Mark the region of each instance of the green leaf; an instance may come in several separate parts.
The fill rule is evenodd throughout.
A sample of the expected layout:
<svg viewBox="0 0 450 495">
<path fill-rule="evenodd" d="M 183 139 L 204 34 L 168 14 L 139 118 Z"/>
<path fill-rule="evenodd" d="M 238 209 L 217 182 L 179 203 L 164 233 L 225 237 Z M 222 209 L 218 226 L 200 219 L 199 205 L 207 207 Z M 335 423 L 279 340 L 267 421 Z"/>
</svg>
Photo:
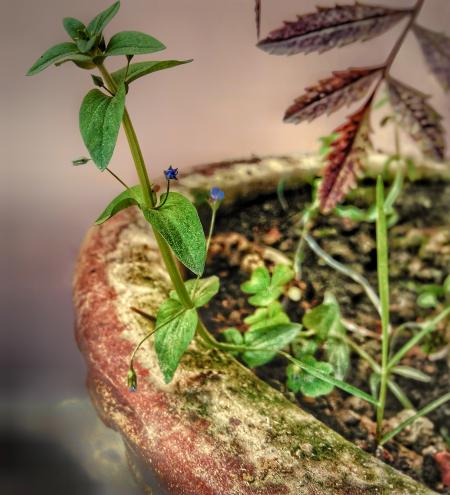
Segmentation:
<svg viewBox="0 0 450 495">
<path fill-rule="evenodd" d="M 318 338 L 322 340 L 326 340 L 330 333 L 342 334 L 342 325 L 340 322 L 340 313 L 339 306 L 333 295 L 327 293 L 324 300 L 324 303 L 314 308 L 304 315 L 302 323 L 305 327 L 316 332 Z"/>
<path fill-rule="evenodd" d="M 296 338 L 302 326 L 296 323 L 286 323 L 273 326 L 261 328 L 245 333 L 244 338 L 245 345 L 254 349 L 262 349 L 261 351 L 255 350 L 250 350 L 243 353 L 242 357 L 248 366 L 253 367 L 260 366 L 272 360 L 275 356 L 277 351 L 282 349 Z"/>
<path fill-rule="evenodd" d="M 252 271 L 250 280 L 244 282 L 241 286 L 241 290 L 246 293 L 255 294 L 268 288 L 270 284 L 270 275 L 268 269 L 265 267 L 259 267 Z"/>
<path fill-rule="evenodd" d="M 326 350 L 327 360 L 332 366 L 334 370 L 334 374 L 337 379 L 343 380 L 347 374 L 349 368 L 350 362 L 350 350 L 348 344 L 342 340 L 335 338 L 329 338 L 327 342 Z"/>
<path fill-rule="evenodd" d="M 228 328 L 222 332 L 222 334 L 226 342 L 236 345 L 242 345 L 244 340 L 242 335 L 237 328 Z M 238 354 L 235 352 L 231 353 L 234 354 Z"/>
<path fill-rule="evenodd" d="M 313 356 L 316 352 L 318 348 L 318 344 L 312 339 L 298 338 L 292 344 L 292 352 L 295 358 L 301 359 L 308 355 Z"/>
<path fill-rule="evenodd" d="M 194 337 L 198 321 L 198 317 L 196 309 L 185 309 L 180 302 L 172 299 L 167 299 L 160 307 L 157 314 L 156 327 L 164 325 L 164 323 L 171 319 L 170 323 L 166 323 L 163 329 L 155 333 L 155 348 L 159 363 L 162 372 L 166 383 L 170 383 L 182 357 Z"/>
<path fill-rule="evenodd" d="M 112 97 L 105 94 L 97 89 L 91 90 L 85 97 L 80 108 L 79 123 L 82 136 L 85 144 L 92 158 L 99 169 L 104 170 L 108 165 L 112 157 L 116 143 L 124 110 L 125 102 L 125 88 L 122 84 L 118 89 L 117 93 Z"/>
<path fill-rule="evenodd" d="M 180 193 L 170 192 L 167 199 L 162 207 L 158 209 L 147 209 L 143 211 L 145 217 L 150 224 L 159 232 L 169 245 L 177 258 L 188 268 L 197 275 L 203 274 L 206 256 L 206 242 L 203 228 L 195 208 L 189 200 Z M 165 196 L 163 194 L 162 202 Z"/>
<path fill-rule="evenodd" d="M 112 56 L 119 55 L 131 55 L 151 53 L 163 50 L 166 48 L 160 41 L 151 36 L 144 33 L 133 31 L 125 31 L 115 34 L 109 41 L 106 51 L 106 55 Z"/>
<path fill-rule="evenodd" d="M 378 390 L 381 379 L 380 374 L 374 372 L 370 374 L 369 381 L 369 387 L 372 395 L 374 399 L 377 399 L 378 395 Z"/>
<path fill-rule="evenodd" d="M 193 59 L 181 61 L 175 60 L 142 62 L 130 64 L 127 72 L 127 68 L 124 67 L 116 71 L 111 74 L 117 84 L 124 80 L 126 72 L 127 76 L 124 82 L 130 83 L 148 74 L 158 71 L 174 67 L 192 62 Z"/>
<path fill-rule="evenodd" d="M 220 287 L 220 281 L 217 275 L 202 279 L 192 279 L 185 282 L 185 286 L 195 307 L 198 308 L 207 304 L 217 293 Z M 176 291 L 171 291 L 169 296 L 173 299 L 180 300 Z"/>
<path fill-rule="evenodd" d="M 334 212 L 342 218 L 348 218 L 354 221 L 358 222 L 367 221 L 367 216 L 368 216 L 366 211 L 354 206 L 350 205 L 337 205 Z"/>
<path fill-rule="evenodd" d="M 446 294 L 450 294 L 450 275 L 448 275 L 444 281 L 443 285 L 444 293 Z"/>
<path fill-rule="evenodd" d="M 86 29 L 85 25 L 79 20 L 75 18 L 69 17 L 63 18 L 63 24 L 64 28 L 69 36 L 76 42 L 83 36 L 87 36 Z"/>
<path fill-rule="evenodd" d="M 120 6 L 120 1 L 117 1 L 109 7 L 96 16 L 89 24 L 87 28 L 88 32 L 93 35 L 101 34 L 105 27 L 109 23 L 119 10 Z"/>
<path fill-rule="evenodd" d="M 80 53 L 76 43 L 66 42 L 65 43 L 61 43 L 52 47 L 43 54 L 32 66 L 27 73 L 27 75 L 35 75 L 56 62 L 62 63 L 70 60 L 74 61 L 78 60 L 81 61 L 90 60 L 90 58 Z"/>
<path fill-rule="evenodd" d="M 417 299 L 417 303 L 419 307 L 426 308 L 433 308 L 437 306 L 438 302 L 438 300 L 436 296 L 433 292 L 429 291 L 425 291 L 420 294 Z"/>
<path fill-rule="evenodd" d="M 293 280 L 295 274 L 290 265 L 279 264 L 275 266 L 272 276 L 271 283 L 272 286 L 283 286 L 292 280 Z"/>
<path fill-rule="evenodd" d="M 111 201 L 111 202 L 97 219 L 95 224 L 99 225 L 103 223 L 120 211 L 130 206 L 135 205 L 141 205 L 142 207 L 144 201 L 143 198 L 142 190 L 140 185 L 136 185 L 124 191 Z"/>
<path fill-rule="evenodd" d="M 279 298 L 282 293 L 282 289 L 275 287 L 269 287 L 269 288 L 257 293 L 249 298 L 248 301 L 251 304 L 255 306 L 267 306 L 275 301 Z"/>
<path fill-rule="evenodd" d="M 261 321 L 252 324 L 249 329 L 250 332 L 262 328 L 291 322 L 287 314 L 283 312 L 280 312 L 273 316 L 269 316 Z"/>
<path fill-rule="evenodd" d="M 430 376 L 419 370 L 408 366 L 398 365 L 392 368 L 392 372 L 398 375 L 418 381 L 425 383 L 429 383 L 432 379 Z"/>
<path fill-rule="evenodd" d="M 360 398 L 378 407 L 378 401 L 365 392 L 356 387 L 336 378 L 330 374 L 323 373 L 322 371 L 304 361 L 293 358 L 285 353 L 284 352 L 285 357 L 289 358 L 290 361 L 297 365 L 305 371 L 312 375 L 321 380 L 337 387 L 343 390 L 352 395 Z"/>
<path fill-rule="evenodd" d="M 333 390 L 334 386 L 304 371 L 298 365 L 290 364 L 287 368 L 287 385 L 289 389 L 296 393 L 300 392 L 309 397 L 316 397 L 329 394 Z M 324 375 L 331 375 L 333 372 L 333 368 L 329 363 L 317 361 L 311 356 L 307 356 L 301 361 L 311 367 L 312 367 Z"/>
</svg>

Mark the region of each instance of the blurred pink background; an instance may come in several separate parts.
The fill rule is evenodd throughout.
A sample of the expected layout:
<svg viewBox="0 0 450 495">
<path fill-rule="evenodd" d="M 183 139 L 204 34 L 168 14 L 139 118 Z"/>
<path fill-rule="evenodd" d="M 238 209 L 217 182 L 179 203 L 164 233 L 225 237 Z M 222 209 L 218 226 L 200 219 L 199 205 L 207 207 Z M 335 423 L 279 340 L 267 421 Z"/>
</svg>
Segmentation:
<svg viewBox="0 0 450 495">
<path fill-rule="evenodd" d="M 71 64 L 50 68 L 35 77 L 25 77 L 26 70 L 49 46 L 67 40 L 61 21 L 64 16 L 74 16 L 86 22 L 112 2 L 85 0 L 49 0 L 31 1 L 2 2 L 0 35 L 3 56 L 1 105 L 2 167 L 1 194 L 1 275 L 2 285 L 1 388 L 3 408 L 26 401 L 52 403 L 68 397 L 84 397 L 84 368 L 73 338 L 71 296 L 72 271 L 81 240 L 97 215 L 120 188 L 108 175 L 98 172 L 92 164 L 77 168 L 70 165 L 72 160 L 86 154 L 78 129 L 78 111 L 83 96 L 91 87 L 89 72 L 80 70 Z M 253 0 L 123 0 L 120 11 L 105 31 L 106 39 L 119 30 L 140 30 L 153 35 L 165 43 L 168 49 L 151 57 L 136 57 L 135 61 L 149 59 L 194 59 L 193 63 L 147 76 L 132 85 L 127 103 L 152 174 L 158 175 L 171 163 L 184 172 L 196 164 L 257 155 L 316 151 L 318 137 L 331 132 L 351 110 L 345 108 L 331 117 L 296 126 L 281 123 L 286 108 L 307 86 L 337 70 L 383 62 L 404 24 L 398 25 L 379 38 L 325 53 L 287 57 L 271 56 L 257 49 Z M 422 54 L 414 37 L 410 33 L 393 67 L 393 75 L 432 95 L 431 102 L 443 116 L 448 135 L 450 113 L 449 100 L 424 64 Z M 262 0 L 262 37 L 286 20 L 313 9 L 315 2 L 308 0 Z M 450 4 L 449 0 L 427 0 L 418 21 L 426 27 L 449 34 Z M 121 132 L 111 168 L 131 184 L 136 182 L 125 138 Z M 374 138 L 378 147 L 391 149 L 390 132 L 385 131 Z M 413 4 L 412 0 L 384 1 L 390 6 L 407 7 Z M 117 67 L 124 62 L 118 57 L 109 67 Z M 333 5 L 334 1 L 319 0 L 320 5 Z M 406 150 L 413 149 L 405 140 Z"/>
</svg>

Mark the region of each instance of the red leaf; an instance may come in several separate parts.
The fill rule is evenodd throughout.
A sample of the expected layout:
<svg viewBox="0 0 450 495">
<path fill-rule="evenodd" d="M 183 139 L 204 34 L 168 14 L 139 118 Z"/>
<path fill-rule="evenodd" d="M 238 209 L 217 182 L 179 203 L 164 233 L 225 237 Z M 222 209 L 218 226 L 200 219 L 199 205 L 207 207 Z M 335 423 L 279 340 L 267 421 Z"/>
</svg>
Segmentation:
<svg viewBox="0 0 450 495">
<path fill-rule="evenodd" d="M 351 188 L 355 186 L 357 177 L 361 172 L 363 164 L 362 162 L 366 154 L 367 149 L 370 145 L 369 134 L 370 129 L 369 122 L 369 111 L 371 100 L 369 100 L 362 108 L 348 118 L 348 121 L 333 132 L 340 135 L 331 145 L 331 149 L 327 157 L 327 163 L 323 172 L 323 178 L 320 185 L 319 192 L 320 208 L 323 213 L 327 213 L 335 207 L 345 196 Z"/>
<path fill-rule="evenodd" d="M 319 7 L 316 12 L 300 16 L 294 22 L 285 22 L 284 26 L 271 32 L 268 37 L 258 43 L 258 47 L 267 52 L 279 55 L 291 55 L 302 52 L 307 53 L 315 51 L 323 52 L 336 46 L 340 47 L 356 41 L 364 41 L 375 37 L 385 32 L 393 25 L 411 13 L 411 9 L 405 10 L 391 9 L 382 7 L 356 3 L 352 5 L 338 5 L 334 7 Z"/>
<path fill-rule="evenodd" d="M 319 81 L 316 85 L 306 88 L 305 94 L 295 100 L 293 104 L 288 108 L 284 117 L 284 121 L 297 124 L 305 120 L 310 121 L 325 113 L 328 115 L 345 105 L 349 105 L 364 96 L 374 81 L 381 75 L 382 69 L 378 67 L 374 68 L 352 68 L 345 71 L 333 72 L 333 76 Z"/>
<path fill-rule="evenodd" d="M 420 148 L 424 155 L 437 160 L 443 160 L 445 153 L 445 143 L 443 129 L 441 122 L 442 118 L 427 102 L 428 96 L 419 91 L 408 86 L 392 78 L 387 78 L 387 86 L 390 100 L 395 112 L 395 117 L 405 131 L 409 133 L 412 138 Z"/>
</svg>

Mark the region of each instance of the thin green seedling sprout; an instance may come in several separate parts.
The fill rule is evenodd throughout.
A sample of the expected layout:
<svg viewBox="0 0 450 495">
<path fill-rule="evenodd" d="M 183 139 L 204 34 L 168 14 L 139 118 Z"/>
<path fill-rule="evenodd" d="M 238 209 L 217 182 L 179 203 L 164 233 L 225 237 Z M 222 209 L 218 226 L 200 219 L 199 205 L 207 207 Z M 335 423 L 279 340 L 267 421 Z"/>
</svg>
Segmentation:
<svg viewBox="0 0 450 495">
<path fill-rule="evenodd" d="M 282 208 L 285 212 L 289 210 L 289 205 L 286 199 L 285 195 L 286 177 L 282 177 L 278 182 L 276 191 L 277 193 L 278 200 Z"/>
<path fill-rule="evenodd" d="M 377 441 L 381 441 L 382 429 L 382 425 L 386 400 L 387 385 L 389 369 L 388 370 L 389 354 L 389 329 L 390 325 L 389 320 L 389 278 L 388 255 L 387 228 L 384 207 L 384 185 L 382 177 L 378 175 L 376 186 L 376 203 L 377 209 L 376 232 L 377 256 L 378 288 L 381 307 L 381 344 L 382 348 L 381 357 L 381 369 L 380 374 L 381 378 L 377 410 L 376 411 L 376 421 L 377 425 L 376 432 Z"/>
</svg>

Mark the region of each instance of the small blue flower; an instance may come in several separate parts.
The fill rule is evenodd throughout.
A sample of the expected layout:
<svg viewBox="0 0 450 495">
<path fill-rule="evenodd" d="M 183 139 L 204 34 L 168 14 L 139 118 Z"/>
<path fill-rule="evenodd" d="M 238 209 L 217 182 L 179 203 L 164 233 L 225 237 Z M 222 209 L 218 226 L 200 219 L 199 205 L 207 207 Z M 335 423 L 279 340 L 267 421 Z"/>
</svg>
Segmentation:
<svg viewBox="0 0 450 495">
<path fill-rule="evenodd" d="M 213 202 L 215 202 L 222 201 L 224 198 L 224 191 L 223 191 L 218 187 L 213 187 L 210 191 L 210 197 Z"/>
<path fill-rule="evenodd" d="M 167 180 L 177 180 L 178 170 L 178 168 L 174 169 L 171 164 L 168 169 L 164 171 L 164 174 Z"/>
</svg>

